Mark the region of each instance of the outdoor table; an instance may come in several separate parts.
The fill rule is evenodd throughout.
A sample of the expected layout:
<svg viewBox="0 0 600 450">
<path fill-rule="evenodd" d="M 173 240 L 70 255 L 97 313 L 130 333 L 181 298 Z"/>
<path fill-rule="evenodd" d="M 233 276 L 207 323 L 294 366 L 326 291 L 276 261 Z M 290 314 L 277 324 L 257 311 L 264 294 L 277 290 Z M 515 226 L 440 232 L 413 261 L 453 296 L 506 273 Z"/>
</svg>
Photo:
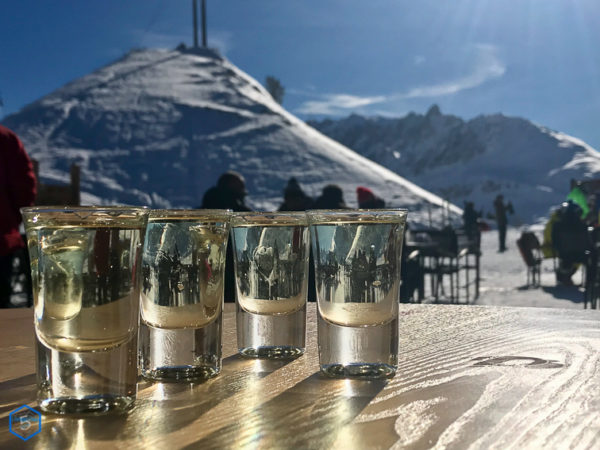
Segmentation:
<svg viewBox="0 0 600 450">
<path fill-rule="evenodd" d="M 467 239 L 464 233 L 457 241 L 457 247 L 454 253 L 450 253 L 442 248 L 438 240 L 406 240 L 404 250 L 406 258 L 412 251 L 418 251 L 418 260 L 420 268 L 420 275 L 418 289 L 418 302 L 425 300 L 425 275 L 429 276 L 431 296 L 436 303 L 440 300 L 439 290 L 443 288 L 443 261 L 448 259 L 456 261 L 456 272 L 463 272 L 464 282 L 456 287 L 456 298 L 450 295 L 452 301 L 457 303 L 460 299 L 460 289 L 465 290 L 465 302 L 468 303 L 470 299 L 469 288 L 472 283 L 474 287 L 474 298 L 479 298 L 480 268 L 480 256 L 479 245 L 474 245 L 472 241 Z M 469 273 L 473 269 L 475 273 L 473 279 L 469 280 Z M 469 256 L 474 256 L 475 260 L 470 262 Z M 459 283 L 460 280 L 458 274 L 455 282 Z"/>
<path fill-rule="evenodd" d="M 200 384 L 165 384 L 140 381 L 137 403 L 128 414 L 119 416 L 69 417 L 42 415 L 42 431 L 25 442 L 9 433 L 9 413 L 24 404 L 36 408 L 35 392 L 32 309 L 0 310 L 0 448 L 128 448 L 339 448 L 484 448 L 600 448 L 600 311 L 441 305 L 400 305 L 400 349 L 398 373 L 393 379 L 369 381 L 327 379 L 319 375 L 315 304 L 308 304 L 307 353 L 294 361 L 247 360 L 237 356 L 234 304 L 225 304 L 223 370 L 218 377 Z"/>
</svg>

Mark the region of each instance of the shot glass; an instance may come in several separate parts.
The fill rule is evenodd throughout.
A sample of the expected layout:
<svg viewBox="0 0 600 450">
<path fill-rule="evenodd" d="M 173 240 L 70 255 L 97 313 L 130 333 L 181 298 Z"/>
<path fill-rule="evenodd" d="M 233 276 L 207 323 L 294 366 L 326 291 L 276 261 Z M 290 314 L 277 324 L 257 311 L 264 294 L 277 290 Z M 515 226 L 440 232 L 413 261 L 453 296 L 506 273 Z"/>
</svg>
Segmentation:
<svg viewBox="0 0 600 450">
<path fill-rule="evenodd" d="M 59 414 L 84 413 L 99 414 L 114 411 L 124 411 L 131 406 L 136 396 L 137 366 L 137 340 L 139 309 L 139 272 L 142 243 L 148 212 L 146 208 L 114 207 L 35 207 L 22 209 L 31 263 L 37 349 L 38 400 L 42 411 Z"/>
<path fill-rule="evenodd" d="M 318 310 L 318 346 L 321 371 L 326 375 L 333 377 L 384 378 L 393 376 L 396 372 L 398 353 L 398 311 L 402 244 L 407 214 L 406 210 L 370 210 L 344 211 L 316 210 L 307 212 L 309 220 L 314 259 Z"/>
<path fill-rule="evenodd" d="M 143 248 L 140 329 L 140 366 L 142 375 L 147 379 L 167 381 L 207 379 L 217 375 L 221 369 L 222 318 L 225 262 L 230 223 L 230 210 L 152 210 L 149 216 Z"/>
<path fill-rule="evenodd" d="M 237 341 L 239 351 L 243 356 L 278 359 L 293 358 L 303 354 L 305 346 L 306 307 L 308 276 L 309 234 L 305 212 L 286 212 L 284 213 L 234 213 L 232 220 L 232 229 L 236 286 L 236 301 Z"/>
</svg>

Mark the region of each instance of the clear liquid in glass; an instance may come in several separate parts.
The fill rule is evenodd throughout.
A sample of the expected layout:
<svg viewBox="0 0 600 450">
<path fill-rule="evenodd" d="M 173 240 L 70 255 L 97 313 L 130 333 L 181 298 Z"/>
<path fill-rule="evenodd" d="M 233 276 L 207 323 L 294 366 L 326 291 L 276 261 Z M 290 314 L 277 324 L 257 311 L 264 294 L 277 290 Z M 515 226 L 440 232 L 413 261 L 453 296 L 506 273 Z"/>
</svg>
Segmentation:
<svg viewBox="0 0 600 450">
<path fill-rule="evenodd" d="M 266 315 L 292 314 L 305 306 L 307 291 L 307 247 L 308 231 L 306 226 L 248 226 L 246 227 L 233 227 L 233 234 L 235 255 L 237 298 L 239 306 L 249 313 Z"/>
<path fill-rule="evenodd" d="M 334 324 L 345 326 L 373 326 L 383 324 L 391 320 L 397 315 L 399 298 L 400 276 L 400 250 L 402 243 L 403 225 L 395 223 L 349 223 L 347 224 L 318 224 L 312 229 L 315 246 L 316 283 L 320 314 L 326 320 Z"/>
<path fill-rule="evenodd" d="M 156 328 L 169 329 L 194 328 L 203 327 L 216 319 L 222 309 L 225 255 L 228 233 L 227 223 L 199 224 L 197 220 L 150 220 L 147 227 L 142 266 L 142 274 L 141 315 L 143 322 Z"/>
<path fill-rule="evenodd" d="M 129 340 L 136 327 L 138 309 L 136 300 L 139 294 L 135 273 L 135 257 L 141 250 L 141 228 L 126 229 L 121 226 L 81 226 L 44 224 L 44 227 L 28 229 L 28 243 L 30 249 L 36 319 L 36 329 L 39 337 L 48 347 L 63 351 L 101 351 L 120 345 Z"/>
</svg>

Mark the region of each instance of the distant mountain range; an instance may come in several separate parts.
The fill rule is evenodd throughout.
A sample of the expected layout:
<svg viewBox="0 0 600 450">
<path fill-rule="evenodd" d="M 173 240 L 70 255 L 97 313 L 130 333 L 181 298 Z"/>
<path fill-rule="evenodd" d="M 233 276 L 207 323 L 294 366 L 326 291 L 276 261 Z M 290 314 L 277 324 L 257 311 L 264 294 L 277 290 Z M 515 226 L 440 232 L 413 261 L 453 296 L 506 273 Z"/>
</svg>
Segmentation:
<svg viewBox="0 0 600 450">
<path fill-rule="evenodd" d="M 296 177 L 311 196 L 317 196 L 325 184 L 335 183 L 343 187 L 348 205 L 356 205 L 355 187 L 363 184 L 385 198 L 391 207 L 408 207 L 410 220 L 417 223 L 441 222 L 444 215 L 443 200 L 322 134 L 284 110 L 258 82 L 211 50 L 133 50 L 119 60 L 72 82 L 5 118 L 3 122 L 22 138 L 31 156 L 39 161 L 42 181 L 49 183 L 68 182 L 70 164 L 75 162 L 81 166 L 82 202 L 88 204 L 138 204 L 162 208 L 199 206 L 205 191 L 214 184 L 221 173 L 230 169 L 239 171 L 247 178 L 250 204 L 256 209 L 271 210 L 280 206 L 284 185 L 291 176 Z M 450 215 L 456 218 L 461 210 L 450 204 Z M 364 124 L 368 119 L 350 118 Z M 379 150 L 369 156 L 377 157 Z"/>
<path fill-rule="evenodd" d="M 438 106 L 433 105 L 425 115 L 412 113 L 402 118 L 363 117 L 356 115 L 337 120 L 309 121 L 310 125 L 339 142 L 430 191 L 461 207 L 464 201 L 474 201 L 477 210 L 483 210 L 484 214 L 491 212 L 493 199 L 500 193 L 514 204 L 515 211 L 513 224 L 532 223 L 547 217 L 550 209 L 564 201 L 569 191 L 571 179 L 585 179 L 600 177 L 600 154 L 582 141 L 560 132 L 553 131 L 521 118 L 507 117 L 501 114 L 480 116 L 468 121 L 455 116 L 442 114 Z"/>
</svg>

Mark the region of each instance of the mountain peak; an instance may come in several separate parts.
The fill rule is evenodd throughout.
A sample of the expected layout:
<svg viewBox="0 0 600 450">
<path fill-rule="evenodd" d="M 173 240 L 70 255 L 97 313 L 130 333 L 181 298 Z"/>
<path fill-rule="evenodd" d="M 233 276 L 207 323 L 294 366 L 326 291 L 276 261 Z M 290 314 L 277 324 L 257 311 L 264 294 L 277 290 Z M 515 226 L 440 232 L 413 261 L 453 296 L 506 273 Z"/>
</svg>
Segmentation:
<svg viewBox="0 0 600 450">
<path fill-rule="evenodd" d="M 336 183 L 343 189 L 347 205 L 356 205 L 356 186 L 363 185 L 386 197 L 389 207 L 409 207 L 411 221 L 427 223 L 430 209 L 434 220 L 442 218 L 441 199 L 323 135 L 288 112 L 276 103 L 261 84 L 212 50 L 181 48 L 174 50 L 142 50 L 130 52 L 119 60 L 70 83 L 5 119 L 6 124 L 21 137 L 31 156 L 39 161 L 42 180 L 53 183 L 68 181 L 68 167 L 74 162 L 81 167 L 82 200 L 86 203 L 143 204 L 158 208 L 195 207 L 201 204 L 203 195 L 226 170 L 234 170 L 244 175 L 247 181 L 248 201 L 256 210 L 275 210 L 281 202 L 283 189 L 290 177 L 295 177 L 310 196 L 317 197 L 325 184 Z M 458 208 L 450 206 L 455 215 L 461 212 Z"/>
<path fill-rule="evenodd" d="M 433 117 L 441 116 L 441 111 L 438 105 L 437 104 L 433 104 L 428 110 L 426 114 L 426 117 L 430 118 Z"/>
<path fill-rule="evenodd" d="M 534 223 L 543 217 L 547 217 L 549 209 L 563 201 L 570 188 L 571 179 L 590 179 L 600 175 L 600 154 L 582 141 L 562 133 L 552 131 L 519 117 L 509 117 L 502 114 L 480 115 L 466 122 L 458 117 L 442 114 L 437 105 L 431 105 L 425 117 L 411 113 L 402 118 L 387 120 L 385 124 L 366 118 L 363 127 L 358 122 L 350 129 L 342 120 L 325 124 L 315 122 L 315 127 L 352 149 L 456 204 L 472 200 L 478 209 L 493 213 L 491 206 L 495 196 L 501 192 L 515 206 L 515 216 L 512 223 Z"/>
<path fill-rule="evenodd" d="M 175 50 L 183 53 L 197 55 L 222 60 L 224 59 L 220 53 L 217 48 L 199 47 L 188 47 L 182 43 L 177 46 Z"/>
</svg>

